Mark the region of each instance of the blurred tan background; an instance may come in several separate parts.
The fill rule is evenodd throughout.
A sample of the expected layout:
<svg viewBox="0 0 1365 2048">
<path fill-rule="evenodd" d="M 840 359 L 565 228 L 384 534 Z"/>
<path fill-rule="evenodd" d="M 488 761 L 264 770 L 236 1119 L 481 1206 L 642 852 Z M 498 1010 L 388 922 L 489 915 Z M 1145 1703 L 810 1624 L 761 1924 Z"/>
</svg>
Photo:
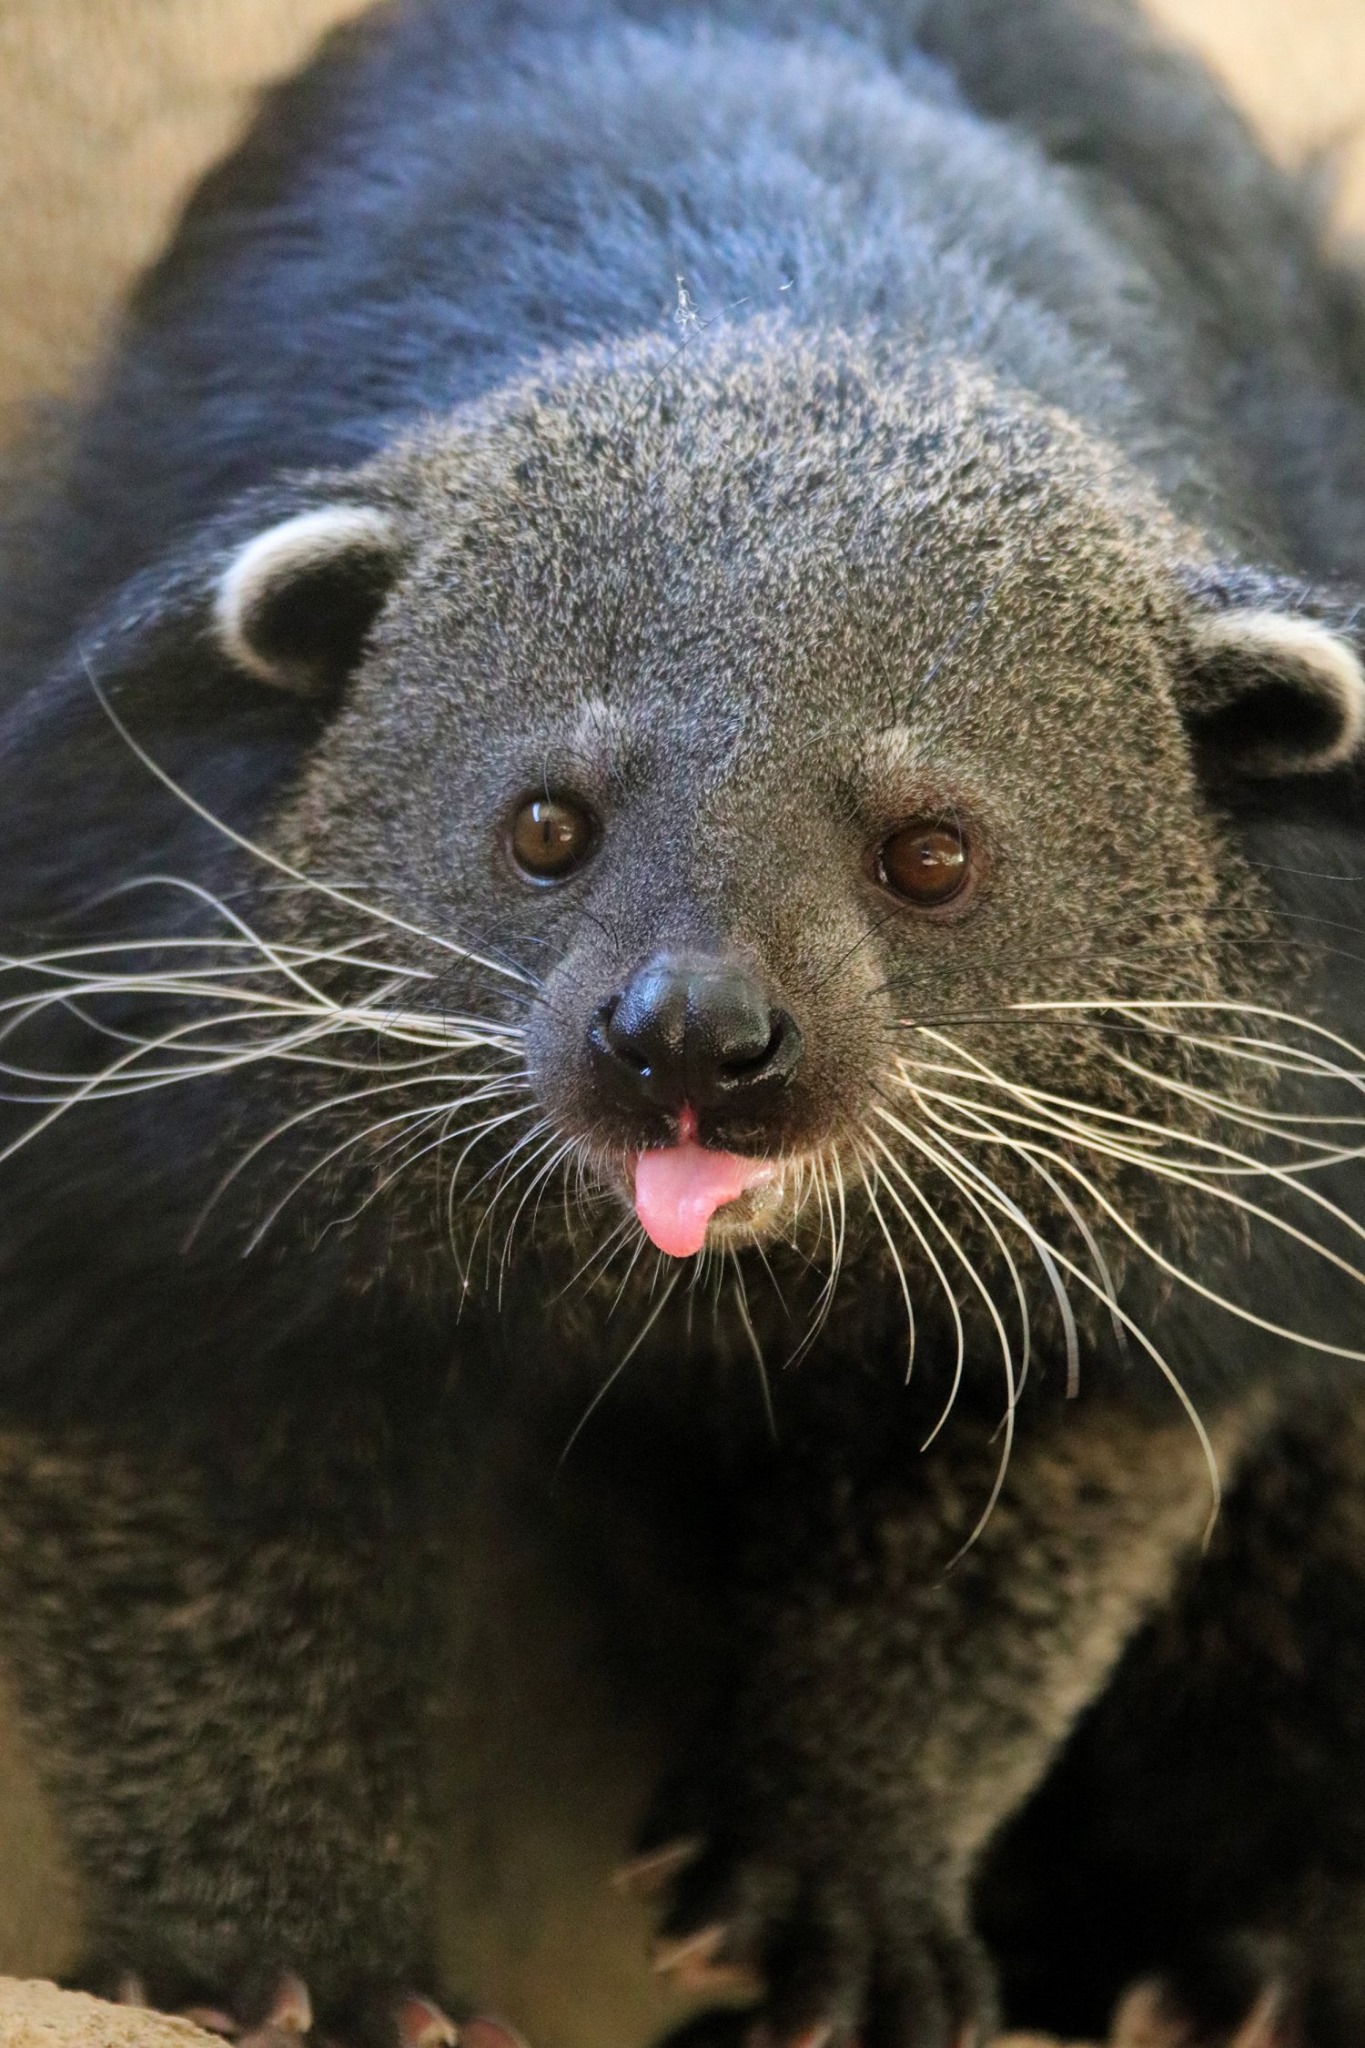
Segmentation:
<svg viewBox="0 0 1365 2048">
<path fill-rule="evenodd" d="M 364 0 L 0 0 L 0 422 L 20 399 L 69 388 L 90 356 L 120 288 L 161 239 L 190 180 L 233 137 L 258 83 L 296 63 L 323 28 L 360 11 Z M 484 1559 L 493 1608 L 537 1616 L 516 1646 L 489 1639 L 471 1645 L 471 1669 L 499 1673 L 496 1712 L 458 1726 L 459 1782 L 448 1787 L 442 1878 L 443 1959 L 449 1974 L 521 2024 L 541 2048 L 627 2048 L 654 2033 L 668 2010 L 644 1970 L 644 1920 L 605 1886 L 651 1772 L 649 1737 L 632 1725 L 608 1735 L 612 1711 L 579 1675 L 580 1643 L 555 1588 L 502 1546 Z M 1288 162 L 1332 152 L 1339 172 L 1338 230 L 1365 238 L 1365 0 L 1150 0 L 1161 21 L 1204 51 Z M 57 1972 L 69 1963 L 77 1938 L 79 1904 L 13 1718 L 0 1711 L 0 1973 Z M 540 1645 L 534 1671 L 524 1661 L 527 1641 Z"/>
</svg>

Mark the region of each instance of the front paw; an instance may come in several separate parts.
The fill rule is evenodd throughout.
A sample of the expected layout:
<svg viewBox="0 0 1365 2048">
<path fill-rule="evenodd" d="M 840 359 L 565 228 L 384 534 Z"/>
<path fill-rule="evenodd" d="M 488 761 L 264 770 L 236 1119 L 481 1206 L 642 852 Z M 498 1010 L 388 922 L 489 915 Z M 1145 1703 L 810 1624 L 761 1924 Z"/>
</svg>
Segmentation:
<svg viewBox="0 0 1365 2048">
<path fill-rule="evenodd" d="M 682 1992 L 749 1999 L 746 2010 L 715 2010 L 687 2023 L 670 2039 L 675 2048 L 892 2048 L 965 2048 L 990 2036 L 995 2014 L 993 1975 L 984 1951 L 946 1887 L 908 1876 L 841 1872 L 814 1851 L 797 1862 L 754 1854 L 743 1856 L 685 1843 L 648 1853 L 622 1875 L 631 1889 L 666 1893 L 654 1967 Z"/>
</svg>

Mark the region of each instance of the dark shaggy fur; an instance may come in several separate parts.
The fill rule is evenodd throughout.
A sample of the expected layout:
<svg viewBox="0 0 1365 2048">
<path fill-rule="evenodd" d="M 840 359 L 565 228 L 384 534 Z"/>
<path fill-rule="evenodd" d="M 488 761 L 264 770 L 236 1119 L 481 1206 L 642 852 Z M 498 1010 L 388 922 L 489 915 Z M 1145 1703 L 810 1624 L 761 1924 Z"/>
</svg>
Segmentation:
<svg viewBox="0 0 1365 2048">
<path fill-rule="evenodd" d="M 333 39 L 202 188 L 148 279 L 49 495 L 10 519 L 0 717 L 5 1118 L 0 1210 L 0 1606 L 7 1649 L 95 1904 L 93 1974 L 258 2016 L 283 1970 L 306 1976 L 325 2035 L 382 2039 L 403 1987 L 430 1980 L 421 1784 L 460 1477 L 512 1443 L 518 1486 L 590 1503 L 583 1569 L 703 1645 L 685 1684 L 661 1652 L 679 1753 L 641 1842 L 689 1845 L 669 1861 L 664 1961 L 697 1986 L 746 1985 L 760 2017 L 706 2016 L 695 2038 L 942 2048 L 995 2020 L 1097 2028 L 1122 1984 L 1151 1969 L 1211 2036 L 1265 1997 L 1282 2040 L 1335 2048 L 1365 2033 L 1361 1487 L 1361 961 L 1358 603 L 1365 597 L 1365 318 L 1356 284 L 1320 256 L 1311 214 L 1195 68 L 1155 44 L 1124 0 L 404 0 Z M 691 1106 L 649 1093 L 602 1052 L 616 1004 L 661 962 L 747 989 L 791 1057 L 767 1082 L 698 1101 L 702 1145 L 775 1165 L 773 1184 L 722 1210 L 695 1265 L 644 1248 L 628 1204 L 635 1157 L 685 1136 Z M 962 836 L 970 886 L 941 908 L 911 908 L 887 885 L 886 847 L 917 819 Z M 549 796 L 590 820 L 580 865 L 536 888 L 509 857 L 522 807 Z M 1230 1490 L 1207 1552 L 1211 1462 Z"/>
</svg>

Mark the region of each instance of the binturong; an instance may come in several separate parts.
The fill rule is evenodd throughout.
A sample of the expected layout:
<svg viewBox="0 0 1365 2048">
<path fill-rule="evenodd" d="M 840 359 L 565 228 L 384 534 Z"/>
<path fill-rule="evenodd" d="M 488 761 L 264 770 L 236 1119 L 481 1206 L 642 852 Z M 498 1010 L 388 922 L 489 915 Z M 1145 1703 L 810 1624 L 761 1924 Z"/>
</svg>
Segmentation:
<svg viewBox="0 0 1365 2048">
<path fill-rule="evenodd" d="M 656 1965 L 689 2048 L 964 2048 L 1003 2023 L 1098 2038 L 1116 2006 L 1155 2043 L 1340 2048 L 1365 2040 L 1365 1247 L 1364 856 L 1365 294 L 1209 80 L 1119 0 L 398 0 L 331 38 L 203 184 L 129 309 L 40 494 L 10 493 L 0 675 L 0 1642 L 88 1907 L 83 1982 L 247 2033 L 382 2048 L 506 2041 L 462 1959 L 427 1799 L 467 1714 L 535 1691 L 541 1612 L 577 1615 L 589 1696 L 658 1751 L 658 1791 L 614 1849 L 659 1909 Z M 460 1660 L 492 1557 L 541 1559 L 558 1592 L 499 1605 L 498 1654 Z"/>
</svg>

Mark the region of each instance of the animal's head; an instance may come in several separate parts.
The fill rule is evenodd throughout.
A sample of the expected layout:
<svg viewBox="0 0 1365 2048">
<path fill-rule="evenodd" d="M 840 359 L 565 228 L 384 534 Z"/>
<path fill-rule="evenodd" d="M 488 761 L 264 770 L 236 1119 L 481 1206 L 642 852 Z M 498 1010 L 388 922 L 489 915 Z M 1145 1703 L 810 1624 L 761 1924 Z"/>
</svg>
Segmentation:
<svg viewBox="0 0 1365 2048">
<path fill-rule="evenodd" d="M 318 1048 L 356 1051 L 377 1031 L 382 1071 L 325 1125 L 328 1142 L 410 1212 L 479 1214 L 493 1192 L 526 1225 L 548 1188 L 594 1198 L 587 1242 L 637 1221 L 665 1254 L 835 1235 L 846 1203 L 910 1263 L 953 1264 L 953 1233 L 1078 1246 L 1146 1152 L 1230 1141 L 1214 1096 L 1245 1126 L 1249 1063 L 1219 1050 L 1221 1003 L 1245 998 L 1261 969 L 1262 915 L 1208 793 L 1226 778 L 1314 774 L 1347 760 L 1365 728 L 1365 682 L 1350 644 L 1269 582 L 1221 580 L 1136 478 L 1071 424 L 948 364 L 889 365 L 853 341 L 756 324 L 671 358 L 654 343 L 583 358 L 424 431 L 370 468 L 238 510 L 176 587 L 182 616 L 222 665 L 221 690 L 283 689 L 316 701 L 320 730 L 267 835 L 272 858 L 324 887 L 264 892 L 251 919 L 283 947 L 270 970 L 308 984 L 297 1028 Z M 330 1173 L 295 1198 L 330 1197 Z"/>
</svg>

